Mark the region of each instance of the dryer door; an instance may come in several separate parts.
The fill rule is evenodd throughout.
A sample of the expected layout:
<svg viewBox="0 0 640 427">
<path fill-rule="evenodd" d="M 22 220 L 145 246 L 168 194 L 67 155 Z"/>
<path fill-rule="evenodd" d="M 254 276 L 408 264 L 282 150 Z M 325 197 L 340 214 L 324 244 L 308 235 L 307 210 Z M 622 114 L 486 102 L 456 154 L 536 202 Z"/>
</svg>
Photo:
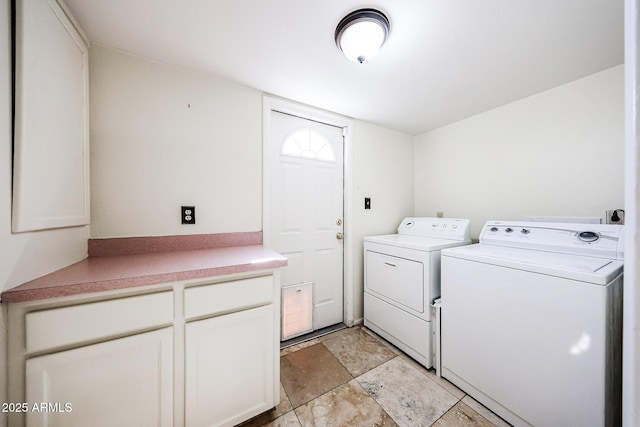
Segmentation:
<svg viewBox="0 0 640 427">
<path fill-rule="evenodd" d="M 410 260 L 372 251 L 366 251 L 366 290 L 371 293 L 420 313 L 424 313 L 424 266 L 422 262 Z"/>
</svg>

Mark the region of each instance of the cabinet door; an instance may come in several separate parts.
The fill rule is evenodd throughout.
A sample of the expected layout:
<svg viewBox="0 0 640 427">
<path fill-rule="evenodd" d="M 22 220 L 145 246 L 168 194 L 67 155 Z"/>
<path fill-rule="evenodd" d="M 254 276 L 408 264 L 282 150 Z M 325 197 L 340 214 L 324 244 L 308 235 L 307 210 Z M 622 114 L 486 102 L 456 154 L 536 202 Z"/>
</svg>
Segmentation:
<svg viewBox="0 0 640 427">
<path fill-rule="evenodd" d="M 89 223 L 89 139 L 88 48 L 80 32 L 69 19 L 68 11 L 64 10 L 56 0 L 16 0 L 16 21 L 15 136 L 12 231 L 17 232 L 82 225 Z"/>
<path fill-rule="evenodd" d="M 27 425 L 31 427 L 50 426 L 71 426 L 86 427 L 129 426 L 133 427 L 152 426 L 171 426 L 173 419 L 173 327 L 52 354 L 32 358 L 26 361 L 26 397 L 30 409 L 27 415 Z"/>
<path fill-rule="evenodd" d="M 265 306 L 187 324 L 186 329 L 186 425 L 190 427 L 211 426 L 231 426 L 250 418 L 275 406 L 274 396 L 275 376 L 274 364 L 275 360 L 274 313 L 273 305 Z"/>
</svg>

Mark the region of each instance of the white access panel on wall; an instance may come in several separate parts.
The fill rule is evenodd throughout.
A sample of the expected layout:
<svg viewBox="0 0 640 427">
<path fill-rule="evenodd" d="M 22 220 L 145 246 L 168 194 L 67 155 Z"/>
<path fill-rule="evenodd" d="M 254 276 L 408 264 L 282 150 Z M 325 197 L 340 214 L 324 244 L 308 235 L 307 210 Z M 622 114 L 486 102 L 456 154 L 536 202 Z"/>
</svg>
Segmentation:
<svg viewBox="0 0 640 427">
<path fill-rule="evenodd" d="M 89 165 L 88 48 L 81 33 L 71 20 L 69 13 L 54 0 L 16 0 L 16 56 L 13 203 L 12 231 L 18 232 L 89 224 Z"/>
</svg>

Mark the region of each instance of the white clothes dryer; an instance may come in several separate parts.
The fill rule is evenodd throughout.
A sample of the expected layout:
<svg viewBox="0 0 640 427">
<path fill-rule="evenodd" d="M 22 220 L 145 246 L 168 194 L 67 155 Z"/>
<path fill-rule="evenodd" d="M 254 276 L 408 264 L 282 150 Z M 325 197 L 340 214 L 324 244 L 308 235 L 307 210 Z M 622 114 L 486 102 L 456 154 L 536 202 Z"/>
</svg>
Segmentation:
<svg viewBox="0 0 640 427">
<path fill-rule="evenodd" d="M 441 342 L 442 375 L 477 400 L 515 426 L 621 426 L 621 361 L 623 250 L 623 226 L 613 225 L 488 221 L 482 230 L 479 244 L 442 250 Z"/>
<path fill-rule="evenodd" d="M 432 367 L 434 358 L 434 341 L 432 323 L 432 304 L 435 298 L 440 297 L 440 253 L 442 249 L 471 243 L 469 236 L 469 219 L 409 217 L 404 219 L 398 228 L 398 234 L 364 237 L 364 325 L 388 340 L 427 368 Z"/>
</svg>

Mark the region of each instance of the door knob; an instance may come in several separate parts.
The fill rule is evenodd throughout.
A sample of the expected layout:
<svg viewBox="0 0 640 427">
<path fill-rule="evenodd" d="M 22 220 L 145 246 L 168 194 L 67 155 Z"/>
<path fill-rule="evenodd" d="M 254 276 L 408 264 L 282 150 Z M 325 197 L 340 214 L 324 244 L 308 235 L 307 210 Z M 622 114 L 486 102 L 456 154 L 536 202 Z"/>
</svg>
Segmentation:
<svg viewBox="0 0 640 427">
<path fill-rule="evenodd" d="M 339 240 L 343 240 L 344 238 L 344 234 L 342 232 L 338 232 L 336 235 L 336 238 Z"/>
</svg>

